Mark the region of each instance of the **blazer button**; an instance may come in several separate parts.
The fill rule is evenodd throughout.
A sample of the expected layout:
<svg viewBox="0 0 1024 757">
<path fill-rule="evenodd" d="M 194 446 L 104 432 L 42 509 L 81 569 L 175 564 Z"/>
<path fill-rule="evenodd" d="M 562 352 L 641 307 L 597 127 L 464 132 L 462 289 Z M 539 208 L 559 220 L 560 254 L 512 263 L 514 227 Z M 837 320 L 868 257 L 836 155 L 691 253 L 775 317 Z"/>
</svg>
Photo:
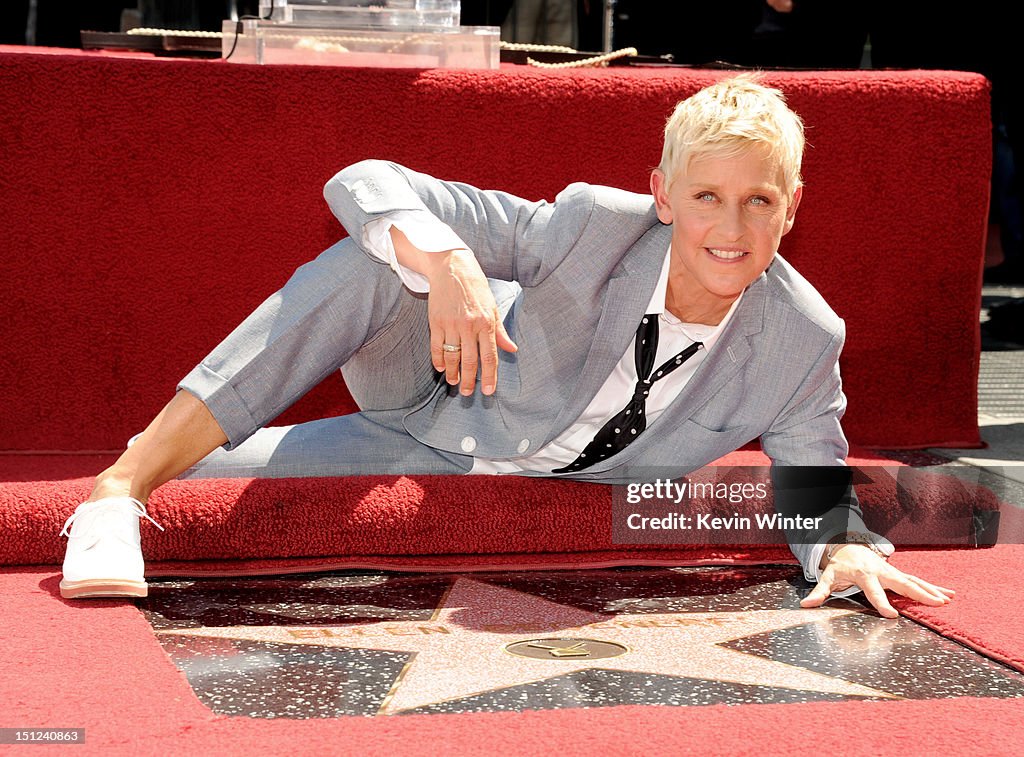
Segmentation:
<svg viewBox="0 0 1024 757">
<path fill-rule="evenodd" d="M 529 439 L 522 439 L 517 448 L 517 449 L 520 454 L 525 453 L 529 449 L 530 443 Z"/>
<path fill-rule="evenodd" d="M 464 452 L 468 453 L 472 453 L 475 449 L 477 445 L 477 442 L 475 438 L 471 436 L 467 436 L 462 439 L 461 444 L 461 448 Z"/>
</svg>

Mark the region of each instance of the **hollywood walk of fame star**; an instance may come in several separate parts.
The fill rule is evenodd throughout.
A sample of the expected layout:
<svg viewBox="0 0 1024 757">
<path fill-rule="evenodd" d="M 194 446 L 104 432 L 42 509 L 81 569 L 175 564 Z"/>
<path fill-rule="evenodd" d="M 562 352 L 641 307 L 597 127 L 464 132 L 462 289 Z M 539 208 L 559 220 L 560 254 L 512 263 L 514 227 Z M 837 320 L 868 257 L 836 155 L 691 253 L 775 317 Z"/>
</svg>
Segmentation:
<svg viewBox="0 0 1024 757">
<path fill-rule="evenodd" d="M 710 680 L 859 697 L 899 698 L 880 690 L 720 646 L 724 642 L 810 623 L 823 623 L 858 611 L 833 608 L 692 613 L 635 614 L 600 614 L 552 602 L 538 596 L 458 577 L 429 620 L 382 621 L 362 624 L 312 627 L 246 626 L 161 630 L 161 634 L 414 653 L 381 705 L 379 714 L 392 714 L 594 668 Z M 533 659 L 512 655 L 505 646 L 528 638 L 589 638 L 621 644 L 629 651 L 617 657 L 594 660 L 573 656 Z"/>
</svg>

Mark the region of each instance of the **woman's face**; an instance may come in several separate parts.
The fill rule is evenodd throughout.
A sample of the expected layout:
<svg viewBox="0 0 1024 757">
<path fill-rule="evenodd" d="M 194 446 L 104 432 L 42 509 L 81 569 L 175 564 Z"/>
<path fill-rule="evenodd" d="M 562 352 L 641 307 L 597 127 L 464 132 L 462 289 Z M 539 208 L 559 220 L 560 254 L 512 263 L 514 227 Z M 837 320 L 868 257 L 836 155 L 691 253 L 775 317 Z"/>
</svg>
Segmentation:
<svg viewBox="0 0 1024 757">
<path fill-rule="evenodd" d="M 653 173 L 651 183 L 659 218 L 664 223 L 673 225 L 671 275 L 677 292 L 695 301 L 731 303 L 768 267 L 775 255 L 781 238 L 791 229 L 802 192 L 799 187 L 790 199 L 783 190 L 781 171 L 776 162 L 767 158 L 762 148 L 756 146 L 729 157 L 697 156 L 676 177 L 667 191 L 664 174 L 658 169 Z"/>
</svg>

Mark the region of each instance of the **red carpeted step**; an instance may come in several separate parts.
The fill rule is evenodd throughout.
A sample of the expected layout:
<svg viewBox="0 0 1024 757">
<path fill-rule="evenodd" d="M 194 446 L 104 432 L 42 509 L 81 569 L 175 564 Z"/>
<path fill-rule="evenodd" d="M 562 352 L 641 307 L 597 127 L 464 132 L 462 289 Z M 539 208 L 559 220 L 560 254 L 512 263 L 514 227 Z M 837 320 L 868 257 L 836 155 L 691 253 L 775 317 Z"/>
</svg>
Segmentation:
<svg viewBox="0 0 1024 757">
<path fill-rule="evenodd" d="M 358 476 L 341 478 L 270 479 L 218 479 L 170 482 L 150 499 L 149 512 L 166 530 L 162 532 L 142 521 L 145 553 L 152 566 L 167 561 L 171 572 L 187 572 L 180 563 L 198 561 L 238 561 L 293 561 L 307 569 L 347 565 L 423 569 L 433 564 L 445 568 L 500 565 L 606 564 L 635 561 L 687 563 L 736 560 L 768 562 L 791 559 L 781 532 L 754 528 L 726 530 L 715 545 L 706 534 L 696 534 L 685 544 L 658 544 L 656 532 L 647 544 L 617 543 L 613 533 L 613 497 L 624 493 L 608 485 L 516 477 L 432 476 Z M 857 488 L 869 526 L 903 544 L 971 544 L 977 510 L 994 510 L 999 506 L 994 494 L 944 473 L 913 469 L 873 456 L 850 458 L 858 467 Z M 25 474 L 0 484 L 0 564 L 53 564 L 61 561 L 65 545 L 58 535 L 64 520 L 90 492 L 91 478 L 62 479 L 61 469 L 81 473 L 83 458 L 4 456 L 2 468 L 52 474 L 48 480 L 25 480 Z M 680 511 L 729 518 L 741 510 L 745 516 L 773 511 L 770 495 L 763 499 L 747 499 L 741 504 L 704 497 L 680 506 Z M 767 461 L 759 452 L 741 451 L 720 460 L 722 466 L 764 465 Z M 766 468 L 733 468 L 731 475 L 767 478 Z M 237 566 L 240 572 L 273 570 L 273 562 Z M 293 569 L 288 562 L 277 564 L 280 569 Z"/>
</svg>

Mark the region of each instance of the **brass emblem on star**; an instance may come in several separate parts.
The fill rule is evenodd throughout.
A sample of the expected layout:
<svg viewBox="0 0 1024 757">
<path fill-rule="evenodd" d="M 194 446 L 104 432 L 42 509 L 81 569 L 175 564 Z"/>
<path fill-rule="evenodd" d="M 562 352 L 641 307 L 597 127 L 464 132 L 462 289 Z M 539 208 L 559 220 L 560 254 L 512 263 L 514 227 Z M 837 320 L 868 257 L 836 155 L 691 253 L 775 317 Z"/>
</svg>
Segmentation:
<svg viewBox="0 0 1024 757">
<path fill-rule="evenodd" d="M 514 642 L 506 645 L 505 650 L 514 655 L 534 659 L 603 659 L 617 657 L 629 651 L 626 646 L 612 642 L 590 639 L 568 638 L 547 638 Z"/>
</svg>

